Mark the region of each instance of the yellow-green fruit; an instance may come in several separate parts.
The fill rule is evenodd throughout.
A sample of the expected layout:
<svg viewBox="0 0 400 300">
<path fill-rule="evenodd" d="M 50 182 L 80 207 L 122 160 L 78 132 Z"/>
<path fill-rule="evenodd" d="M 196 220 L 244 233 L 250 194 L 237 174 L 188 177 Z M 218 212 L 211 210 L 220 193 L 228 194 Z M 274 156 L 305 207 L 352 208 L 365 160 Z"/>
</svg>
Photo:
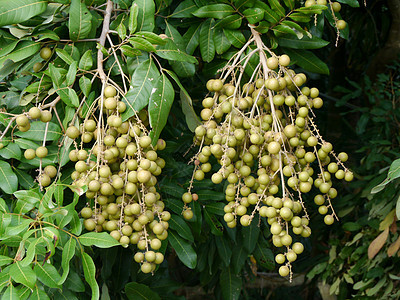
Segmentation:
<svg viewBox="0 0 400 300">
<path fill-rule="evenodd" d="M 49 165 L 44 168 L 44 172 L 51 178 L 54 178 L 57 174 L 57 170 L 54 166 L 50 165 Z"/>
<path fill-rule="evenodd" d="M 279 274 L 283 277 L 287 276 L 288 274 L 289 276 L 289 272 L 290 272 L 288 267 L 286 266 L 281 266 L 279 269 Z"/>
<path fill-rule="evenodd" d="M 117 92 L 115 88 L 112 86 L 107 86 L 106 88 L 105 86 L 104 93 L 104 97 L 106 97 L 107 98 L 116 96 Z"/>
<path fill-rule="evenodd" d="M 66 131 L 66 134 L 69 138 L 74 139 L 78 137 L 79 137 L 80 131 L 79 133 L 79 129 L 75 126 L 69 126 Z"/>
<path fill-rule="evenodd" d="M 28 160 L 31 160 L 35 158 L 36 157 L 36 153 L 34 149 L 26 149 L 24 153 L 24 157 Z"/>
<path fill-rule="evenodd" d="M 47 60 L 51 57 L 52 53 L 51 49 L 47 47 L 45 47 L 41 49 L 40 53 L 40 57 L 45 60 Z"/>
<path fill-rule="evenodd" d="M 33 67 L 33 71 L 35 72 L 39 72 L 43 66 L 43 64 L 39 62 L 38 62 L 34 64 Z"/>
<path fill-rule="evenodd" d="M 48 152 L 47 148 L 43 146 L 41 146 L 37 148 L 36 151 L 36 156 L 40 158 L 43 158 L 47 156 Z"/>
<path fill-rule="evenodd" d="M 47 110 L 43 110 L 41 113 L 40 120 L 45 123 L 50 122 L 52 118 L 52 114 L 51 112 Z"/>
<path fill-rule="evenodd" d="M 29 121 L 28 117 L 24 115 L 21 115 L 16 118 L 16 122 L 18 126 L 24 127 L 28 126 L 29 122 Z"/>
</svg>

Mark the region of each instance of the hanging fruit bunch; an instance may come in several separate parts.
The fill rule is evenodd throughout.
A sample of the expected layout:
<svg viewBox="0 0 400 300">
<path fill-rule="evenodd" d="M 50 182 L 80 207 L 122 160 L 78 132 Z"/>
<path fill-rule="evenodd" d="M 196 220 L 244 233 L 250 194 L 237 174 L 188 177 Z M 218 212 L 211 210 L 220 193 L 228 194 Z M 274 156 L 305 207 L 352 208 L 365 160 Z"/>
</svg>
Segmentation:
<svg viewBox="0 0 400 300">
<path fill-rule="evenodd" d="M 122 96 L 117 94 L 117 89 L 113 86 L 109 85 L 104 88 L 103 96 L 98 98 L 97 105 L 92 105 L 91 111 L 79 126 L 72 125 L 67 128 L 66 135 L 74 141 L 75 148 L 69 152 L 69 159 L 75 163 L 75 170 L 71 175 L 75 185 L 80 186 L 88 186 L 85 194 L 88 204 L 81 212 L 86 230 L 98 232 L 106 231 L 126 248 L 130 243 L 136 245 L 138 250 L 134 256 L 135 261 L 142 264 L 140 269 L 145 273 L 153 272 L 157 264 L 161 264 L 164 258 L 162 253 L 157 251 L 161 248 L 161 241 L 167 238 L 168 221 L 171 215 L 166 211 L 155 186 L 157 182 L 156 176 L 160 175 L 166 161 L 159 157 L 156 151 L 165 149 L 165 142 L 160 139 L 154 147 L 146 125 L 148 125 L 147 112 L 144 110 L 123 122 L 121 115 L 126 109 L 126 103 L 122 101 Z M 92 145 L 89 150 L 85 149 L 86 144 Z"/>
<path fill-rule="evenodd" d="M 324 216 L 324 222 L 329 226 L 337 218 L 331 202 L 337 195 L 337 191 L 333 186 L 334 178 L 351 182 L 353 175 L 343 164 L 348 158 L 346 153 L 335 153 L 331 144 L 323 139 L 315 125 L 313 109 L 321 108 L 323 104 L 318 89 L 305 86 L 307 75 L 289 70 L 290 58 L 285 54 L 278 56 L 264 45 L 258 32 L 251 28 L 252 35 L 246 44 L 231 59 L 223 69 L 219 78 L 207 82 L 208 96 L 201 102 L 204 108 L 201 112 L 202 124 L 195 129 L 195 142 L 200 148 L 191 160 L 194 164 L 194 172 L 187 192 L 183 194 L 182 199 L 185 204 L 184 216 L 190 218 L 190 209 L 187 204 L 199 197 L 193 191 L 193 180 L 202 180 L 206 173 L 212 173 L 211 179 L 214 184 L 221 184 L 226 181 L 225 195 L 226 201 L 224 218 L 228 227 L 233 228 L 239 223 L 243 226 L 249 226 L 251 222 L 259 222 L 259 217 L 267 218 L 274 246 L 281 252 L 276 257 L 276 262 L 282 265 L 279 269 L 279 274 L 285 276 L 292 274 L 291 264 L 304 249 L 303 245 L 298 241 L 300 237 L 310 237 L 309 217 L 304 195 L 314 190 L 318 191 L 313 201 L 319 206 L 318 212 Z M 244 71 L 250 60 L 257 57 L 258 64 L 248 80 Z"/>
</svg>

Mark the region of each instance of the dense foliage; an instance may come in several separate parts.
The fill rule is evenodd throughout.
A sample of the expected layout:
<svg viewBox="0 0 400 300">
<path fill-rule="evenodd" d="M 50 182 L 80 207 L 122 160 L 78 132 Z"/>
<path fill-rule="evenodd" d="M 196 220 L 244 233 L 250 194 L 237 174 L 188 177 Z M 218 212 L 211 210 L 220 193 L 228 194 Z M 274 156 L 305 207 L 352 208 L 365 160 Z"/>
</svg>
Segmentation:
<svg viewBox="0 0 400 300">
<path fill-rule="evenodd" d="M 348 157 L 322 137 L 326 123 L 316 110 L 324 104 L 324 91 L 316 88 L 329 73 L 325 52 L 317 49 L 331 49 L 349 36 L 349 28 L 341 16 L 341 3 L 349 9 L 360 6 L 357 0 L 324 1 L 267 0 L 206 1 L 200 0 L 108 0 L 0 1 L 0 215 L 0 295 L 12 299 L 110 299 L 185 299 L 196 293 L 219 299 L 257 298 L 257 292 L 248 287 L 259 278 L 270 278 L 279 272 L 284 277 L 277 285 L 296 279 L 298 273 L 310 270 L 312 253 L 327 232 L 319 228 L 322 223 L 332 224 L 336 216 L 361 218 L 346 223 L 332 237 L 330 254 L 321 256 L 307 278 L 319 278 L 332 285 L 331 293 L 347 298 L 350 294 L 397 297 L 394 282 L 397 278 L 391 256 L 397 252 L 399 241 L 395 226 L 396 185 L 396 161 L 392 166 L 387 182 L 393 180 L 378 194 L 370 194 L 370 190 L 386 177 L 386 172 L 379 178 L 362 177 L 352 184 L 364 193 L 351 194 L 346 183 L 344 190 L 331 184 L 338 179 L 352 180 L 353 175 L 343 163 Z M 396 66 L 387 77 L 382 75 L 376 84 L 365 80 L 363 87 L 354 81 L 342 104 L 362 94 L 368 95 L 369 104 L 357 110 L 360 116 L 355 133 L 369 150 L 356 174 L 368 174 L 388 165 L 399 155 L 389 149 L 399 144 L 392 129 L 397 127 L 395 81 L 398 70 Z M 226 129 L 237 113 L 246 120 Z M 385 244 L 384 237 L 390 235 L 392 244 Z M 214 174 L 210 179 L 202 179 L 208 171 Z M 306 239 L 315 228 L 316 236 Z M 277 286 L 267 285 L 271 292 Z"/>
</svg>

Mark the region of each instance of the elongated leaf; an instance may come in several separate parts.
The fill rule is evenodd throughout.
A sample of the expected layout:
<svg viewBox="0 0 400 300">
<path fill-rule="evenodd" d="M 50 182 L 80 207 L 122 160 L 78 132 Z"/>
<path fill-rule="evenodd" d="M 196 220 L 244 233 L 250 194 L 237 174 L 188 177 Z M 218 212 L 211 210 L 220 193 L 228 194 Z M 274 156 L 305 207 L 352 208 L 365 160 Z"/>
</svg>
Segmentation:
<svg viewBox="0 0 400 300">
<path fill-rule="evenodd" d="M 244 18 L 238 14 L 234 14 L 225 18 L 218 22 L 215 26 L 217 28 L 236 29 L 240 28 L 242 22 L 242 18 Z"/>
<path fill-rule="evenodd" d="M 76 79 L 77 67 L 78 63 L 75 61 L 74 61 L 70 64 L 66 77 L 66 83 L 68 86 L 72 85 L 75 81 Z M 82 77 L 84 77 L 83 75 Z"/>
<path fill-rule="evenodd" d="M 19 222 L 17 225 L 13 226 L 8 226 L 6 229 L 5 234 L 9 236 L 13 236 L 17 235 L 25 230 L 27 230 L 32 221 L 29 219 L 21 219 L 23 220 L 19 220 Z M 14 210 L 17 211 L 17 210 L 18 209 Z"/>
<path fill-rule="evenodd" d="M 210 227 L 211 231 L 214 235 L 219 236 L 223 235 L 223 226 L 218 220 L 215 216 L 216 215 L 210 214 L 206 209 L 203 210 L 205 220 Z"/>
<path fill-rule="evenodd" d="M 297 65 L 303 68 L 304 70 L 316 73 L 323 74 L 329 74 L 329 69 L 327 65 L 322 61 L 313 53 L 309 51 L 305 50 L 299 50 L 285 49 L 285 51 Z"/>
<path fill-rule="evenodd" d="M 185 42 L 183 38 L 177 29 L 169 23 L 168 23 L 166 19 L 165 23 L 166 25 L 165 34 L 169 37 L 170 37 L 177 47 L 178 49 L 183 50 L 185 49 Z"/>
<path fill-rule="evenodd" d="M 82 254 L 82 264 L 84 272 L 86 282 L 89 284 L 92 290 L 92 295 L 91 300 L 95 300 L 99 299 L 100 291 L 99 293 L 99 288 L 98 284 L 96 280 L 96 268 L 92 258 L 86 253 L 84 251 Z"/>
<path fill-rule="evenodd" d="M 7 256 L 1 255 L 0 256 L 0 267 L 1 267 L 10 263 L 13 262 L 13 259 Z"/>
<path fill-rule="evenodd" d="M 290 35 L 286 36 L 282 36 L 277 39 L 279 45 L 282 47 L 290 48 L 295 49 L 316 49 L 324 47 L 330 43 L 317 37 L 315 37 L 309 38 L 308 36 L 304 36 L 302 39 L 298 39 L 297 37 Z"/>
<path fill-rule="evenodd" d="M 140 56 L 142 52 L 141 51 L 137 49 L 133 49 L 131 46 L 127 45 L 122 45 L 120 48 L 123 54 L 129 57 L 133 57 Z"/>
<path fill-rule="evenodd" d="M 62 265 L 63 273 L 60 279 L 59 280 L 58 284 L 61 285 L 64 283 L 69 273 L 69 265 L 70 261 L 75 254 L 76 241 L 75 239 L 71 237 L 65 244 L 63 249 L 62 256 Z"/>
<path fill-rule="evenodd" d="M 71 103 L 72 106 L 74 107 L 78 107 L 80 103 L 79 97 L 78 97 L 74 89 L 69 88 L 68 90 L 69 96 Z"/>
<path fill-rule="evenodd" d="M 186 240 L 193 242 L 194 242 L 194 238 L 189 226 L 187 224 L 183 218 L 174 214 L 170 218 L 169 223 L 170 228 L 176 231 L 180 236 Z"/>
<path fill-rule="evenodd" d="M 18 159 L 18 161 L 21 157 L 21 151 L 20 147 L 16 144 L 15 143 L 11 143 L 4 148 L 0 150 L 0 156 L 1 156 L 6 159 L 12 159 L 10 158 Z"/>
<path fill-rule="evenodd" d="M 358 1 L 356 0 L 338 0 L 338 2 L 349 5 L 349 6 L 354 7 L 359 7 L 360 5 Z"/>
<path fill-rule="evenodd" d="M 18 188 L 18 179 L 14 172 L 12 171 L 11 167 L 8 163 L 4 161 L 0 161 L 0 187 L 5 193 L 10 194 L 14 193 Z"/>
<path fill-rule="evenodd" d="M 168 116 L 174 99 L 175 93 L 172 85 L 165 74 L 163 72 L 155 84 L 150 97 L 148 108 L 150 125 L 152 129 L 150 135 L 154 146 L 156 144 L 160 134 L 167 122 Z"/>
<path fill-rule="evenodd" d="M 389 234 L 389 228 L 386 228 L 383 232 L 376 237 L 371 243 L 368 248 L 368 258 L 370 259 L 374 258 L 377 253 L 379 252 L 386 242 L 387 239 Z"/>
<path fill-rule="evenodd" d="M 57 270 L 53 265 L 45 263 L 44 265 L 38 264 L 36 264 L 34 270 L 39 280 L 45 285 L 51 288 L 58 288 L 62 287 L 57 283 L 59 282 L 61 278 Z"/>
<path fill-rule="evenodd" d="M 69 31 L 69 35 L 71 40 L 75 41 L 86 38 L 91 30 L 92 22 L 92 15 L 88 9 L 85 3 L 78 0 L 71 0 L 69 15 L 69 21 L 68 25 Z"/>
<path fill-rule="evenodd" d="M 214 34 L 213 29 L 214 22 L 213 19 L 209 19 L 205 21 L 204 21 L 201 27 L 200 32 L 200 49 L 201 55 L 204 61 L 208 62 L 212 61 L 215 55 L 215 46 L 213 38 Z"/>
<path fill-rule="evenodd" d="M 141 63 L 135 70 L 132 77 L 131 85 L 130 89 L 126 95 L 124 99 L 127 103 L 127 109 L 122 115 L 123 120 L 127 120 L 129 118 L 134 115 L 134 110 L 138 112 L 148 104 L 151 93 L 155 83 L 160 75 L 152 59 L 150 59 Z"/>
<path fill-rule="evenodd" d="M 181 104 L 182 106 L 182 110 L 185 116 L 186 122 L 188 126 L 188 127 L 193 133 L 197 126 L 201 125 L 201 123 L 195 112 L 193 108 L 192 101 L 192 100 L 190 96 L 180 81 L 176 74 L 168 70 L 163 70 L 166 72 L 170 75 L 173 80 L 174 78 L 174 80 L 181 90 L 180 93 Z"/>
<path fill-rule="evenodd" d="M 275 11 L 268 7 L 264 11 L 264 17 L 265 19 L 273 24 L 278 23 L 280 21 L 280 17 Z"/>
<path fill-rule="evenodd" d="M 257 222 L 251 222 L 250 226 L 244 227 L 241 229 L 243 245 L 248 252 L 252 253 L 256 245 L 259 236 L 260 230 L 258 226 Z"/>
<path fill-rule="evenodd" d="M 13 51 L 6 55 L 0 58 L 0 67 L 2 67 L 4 62 L 9 59 L 10 60 L 14 62 L 18 62 L 30 57 L 38 52 L 40 48 L 40 43 L 38 43 L 30 41 L 22 41 L 22 42 L 18 44 L 16 48 Z"/>
<path fill-rule="evenodd" d="M 169 242 L 174 250 L 175 250 L 179 258 L 188 268 L 193 269 L 196 267 L 197 261 L 197 255 L 190 243 L 184 240 L 180 237 L 174 232 L 169 230 L 169 234 L 168 238 Z"/>
<path fill-rule="evenodd" d="M 37 15 L 45 11 L 47 6 L 47 0 L 16 0 L 14 1 L 0 0 L 0 27 L 7 25 L 10 25 L 24 22 Z"/>
<path fill-rule="evenodd" d="M 58 56 L 65 62 L 70 65 L 75 61 L 66 50 L 58 48 L 55 49 L 57 50 L 55 50 Z"/>
<path fill-rule="evenodd" d="M 204 6 L 193 12 L 193 15 L 200 18 L 212 18 L 221 19 L 226 17 L 230 15 L 235 12 L 235 11 L 232 6 L 231 6 L 227 4 L 213 4 L 205 6 Z"/>
<path fill-rule="evenodd" d="M 121 22 L 118 26 L 117 28 L 117 32 L 119 36 L 122 39 L 120 40 L 124 40 L 126 37 L 126 29 L 125 25 Z"/>
<path fill-rule="evenodd" d="M 32 176 L 25 172 L 19 169 L 15 168 L 13 168 L 14 173 L 17 175 L 19 185 L 23 188 L 26 189 L 31 189 L 35 184 L 34 180 L 33 180 Z"/>
<path fill-rule="evenodd" d="M 250 24 L 254 24 L 261 21 L 264 17 L 264 11 L 260 8 L 254 7 L 256 8 L 249 8 L 244 11 L 243 14 Z"/>
<path fill-rule="evenodd" d="M 227 267 L 230 265 L 232 253 L 232 249 L 230 244 L 228 240 L 222 235 L 223 236 L 216 236 L 215 239 L 217 247 L 217 250 L 220 257 L 225 266 Z"/>
<path fill-rule="evenodd" d="M 139 9 L 137 4 L 135 3 L 131 6 L 130 10 L 129 19 L 129 24 L 128 28 L 131 34 L 135 32 L 137 27 L 137 20 Z"/>
<path fill-rule="evenodd" d="M 1 36 L 0 39 L 0 57 L 2 57 L 8 54 L 13 50 L 14 50 L 17 45 L 20 41 L 21 40 L 16 40 L 12 42 L 5 41 Z"/>
<path fill-rule="evenodd" d="M 400 159 L 397 159 L 393 161 L 389 169 L 387 177 L 383 182 L 376 186 L 371 190 L 371 193 L 374 194 L 379 192 L 384 189 L 385 186 L 393 180 L 399 178 L 400 176 Z"/>
<path fill-rule="evenodd" d="M 11 266 L 10 271 L 10 275 L 15 282 L 20 283 L 32 289 L 33 289 L 36 283 L 36 275 L 35 273 L 30 266 L 27 266 L 23 267 L 19 261 L 17 261 Z"/>
<path fill-rule="evenodd" d="M 249 254 L 245 248 L 240 244 L 237 244 L 233 249 L 232 253 L 232 257 L 231 259 L 233 270 L 235 274 L 239 274 L 244 265 L 247 258 Z"/>
<path fill-rule="evenodd" d="M 256 258 L 258 264 L 263 267 L 271 270 L 274 268 L 275 264 L 274 260 L 274 256 L 271 250 L 266 243 L 267 242 L 262 243 L 258 242 L 257 241 L 254 253 L 254 257 Z"/>
<path fill-rule="evenodd" d="M 223 299 L 232 300 L 239 299 L 241 289 L 242 281 L 242 280 L 238 275 L 234 274 L 234 273 L 230 267 L 225 267 L 222 271 L 219 278 L 221 290 L 222 291 Z"/>
<path fill-rule="evenodd" d="M 174 62 L 175 61 L 187 62 L 197 64 L 198 62 L 196 58 L 187 54 L 183 51 L 179 49 L 171 39 L 166 39 L 167 43 L 165 45 L 157 47 L 156 54 L 159 56 L 163 58 Z"/>
<path fill-rule="evenodd" d="M 279 15 L 282 17 L 286 16 L 285 15 L 285 10 L 279 2 L 279 0 L 268 0 L 269 3 L 271 8 Z"/>
<path fill-rule="evenodd" d="M 127 284 L 126 283 L 125 290 L 126 296 L 131 300 L 159 300 L 161 299 L 159 295 L 154 291 L 147 286 L 143 284 L 140 284 L 136 282 L 131 282 Z"/>
<path fill-rule="evenodd" d="M 31 124 L 31 128 L 26 132 L 22 132 L 20 131 L 15 134 L 18 136 L 24 138 L 29 139 L 33 141 L 38 141 L 43 142 L 45 134 L 46 126 L 47 123 L 48 125 L 47 133 L 46 137 L 46 141 L 51 141 L 58 140 L 62 135 L 61 129 L 58 125 L 54 123 L 32 122 Z"/>
<path fill-rule="evenodd" d="M 221 28 L 216 28 L 214 32 L 214 38 L 213 36 L 215 48 L 217 53 L 220 54 L 224 53 L 226 51 L 230 48 L 231 44 L 229 40 L 226 37 Z"/>
<path fill-rule="evenodd" d="M 241 31 L 226 29 L 223 30 L 223 31 L 225 35 L 232 45 L 238 48 L 242 47 L 246 41 L 244 36 L 241 32 Z"/>
<path fill-rule="evenodd" d="M 149 52 L 155 52 L 156 50 L 156 49 L 150 42 L 143 38 L 139 37 L 133 37 L 129 39 L 129 41 L 135 49 L 142 50 Z"/>
<path fill-rule="evenodd" d="M 99 232 L 101 233 L 94 232 L 90 232 L 80 236 L 79 239 L 80 243 L 85 246 L 92 246 L 92 245 L 96 246 L 100 248 L 109 248 L 111 247 L 121 245 L 116 240 L 107 233 L 105 232 Z"/>
<path fill-rule="evenodd" d="M 166 40 L 162 38 L 158 35 L 152 32 L 151 32 L 139 31 L 141 32 L 137 32 L 133 35 L 143 38 L 144 38 L 152 44 L 161 45 L 162 45 L 166 44 Z"/>
<path fill-rule="evenodd" d="M 8 287 L 2 296 L 2 299 L 13 300 L 20 300 L 19 295 L 17 290 L 13 285 L 11 282 Z"/>
<path fill-rule="evenodd" d="M 86 97 L 90 97 L 89 96 L 91 89 L 92 84 L 91 83 L 90 79 L 84 76 L 82 76 L 79 80 L 79 86 L 81 90 Z"/>
<path fill-rule="evenodd" d="M 155 5 L 153 0 L 135 0 L 133 4 L 137 4 L 138 5 L 137 26 L 137 30 L 140 31 L 148 31 L 152 32 L 155 26 Z"/>
<path fill-rule="evenodd" d="M 197 9 L 197 7 L 193 0 L 187 0 L 183 1 L 179 4 L 171 15 L 169 15 L 169 17 L 176 18 L 188 18 L 192 17 L 192 13 L 196 11 Z"/>
<path fill-rule="evenodd" d="M 195 24 L 191 26 L 184 35 L 183 38 L 183 40 L 186 45 L 186 52 L 190 55 L 192 55 L 199 44 L 199 40 L 201 24 Z"/>
<path fill-rule="evenodd" d="M 295 10 L 296 11 L 300 12 L 304 14 L 321 14 L 324 9 L 325 11 L 328 7 L 325 5 L 314 5 L 306 7 L 301 7 Z"/>
<path fill-rule="evenodd" d="M 34 291 L 33 289 L 32 294 L 29 299 L 32 300 L 50 300 L 49 296 L 46 293 L 46 292 L 36 286 L 35 285 Z"/>
<path fill-rule="evenodd" d="M 87 50 L 82 56 L 79 62 L 79 68 L 83 70 L 89 70 L 92 68 L 93 64 L 92 54 L 92 50 Z"/>
</svg>

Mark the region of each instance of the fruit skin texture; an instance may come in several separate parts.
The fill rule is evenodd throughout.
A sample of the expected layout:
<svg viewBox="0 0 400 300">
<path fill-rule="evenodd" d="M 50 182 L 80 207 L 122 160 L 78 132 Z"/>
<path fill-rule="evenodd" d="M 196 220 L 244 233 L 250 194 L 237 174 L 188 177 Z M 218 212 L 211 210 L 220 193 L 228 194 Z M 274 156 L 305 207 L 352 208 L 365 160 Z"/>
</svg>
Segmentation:
<svg viewBox="0 0 400 300">
<path fill-rule="evenodd" d="M 42 48 L 40 52 L 40 57 L 45 60 L 47 60 L 51 57 L 52 53 L 51 49 L 47 47 L 43 48 Z"/>
</svg>

